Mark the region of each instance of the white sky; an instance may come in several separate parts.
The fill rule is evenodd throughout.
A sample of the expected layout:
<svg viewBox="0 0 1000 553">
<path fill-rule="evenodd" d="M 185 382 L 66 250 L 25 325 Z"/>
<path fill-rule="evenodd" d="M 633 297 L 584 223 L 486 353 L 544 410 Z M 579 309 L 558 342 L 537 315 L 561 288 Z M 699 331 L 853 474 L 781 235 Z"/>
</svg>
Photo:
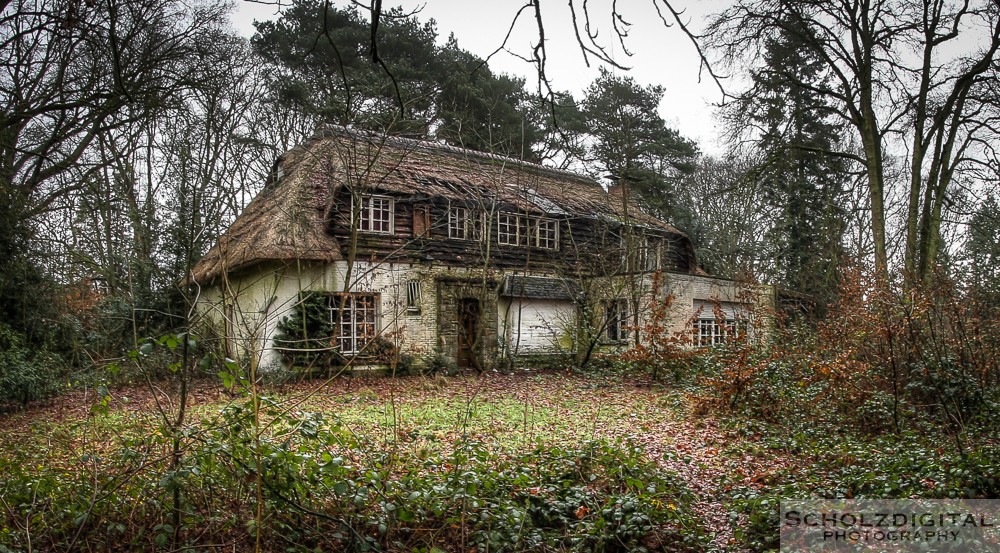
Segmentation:
<svg viewBox="0 0 1000 553">
<path fill-rule="evenodd" d="M 704 152 L 717 154 L 721 151 L 711 104 L 721 100 L 721 93 L 705 71 L 699 79 L 699 60 L 694 46 L 678 27 L 665 28 L 650 1 L 618 0 L 619 11 L 631 25 L 626 45 L 633 56 L 626 55 L 614 34 L 610 17 L 610 0 L 590 0 L 591 29 L 598 32 L 598 41 L 617 62 L 631 69 L 627 72 L 641 85 L 658 84 L 666 88 L 659 112 L 668 123 L 687 137 L 696 140 Z M 454 32 L 460 47 L 485 58 L 502 44 L 522 0 L 425 0 L 384 0 L 384 10 L 399 4 L 406 10 L 423 9 L 417 16 L 421 21 L 436 20 L 440 42 Z M 569 90 L 579 99 L 583 90 L 598 74 L 598 62 L 592 58 L 588 69 L 574 37 L 569 8 L 565 1 L 542 3 L 548 53 L 548 72 L 555 90 Z M 237 30 L 249 38 L 254 32 L 252 21 L 277 18 L 277 6 L 239 1 L 233 20 Z M 703 28 L 703 17 L 726 7 L 726 0 L 674 0 L 675 8 L 684 9 L 691 30 L 696 32 Z M 514 53 L 527 56 L 537 32 L 533 11 L 525 9 L 506 47 Z M 519 75 L 527 79 L 529 88 L 534 89 L 537 81 L 533 66 L 509 53 L 500 52 L 490 60 L 490 67 L 495 71 Z M 581 2 L 577 1 L 577 15 L 582 27 Z M 346 2 L 334 0 L 340 6 Z"/>
</svg>

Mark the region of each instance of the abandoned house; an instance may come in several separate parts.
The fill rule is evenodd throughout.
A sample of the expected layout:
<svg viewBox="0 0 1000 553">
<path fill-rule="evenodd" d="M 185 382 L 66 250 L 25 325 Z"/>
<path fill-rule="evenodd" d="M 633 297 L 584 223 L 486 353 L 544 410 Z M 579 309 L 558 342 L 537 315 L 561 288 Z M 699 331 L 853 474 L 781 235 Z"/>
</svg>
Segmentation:
<svg viewBox="0 0 1000 553">
<path fill-rule="evenodd" d="M 597 181 L 574 173 L 437 143 L 377 135 L 331 126 L 279 157 L 262 190 L 194 268 L 189 280 L 199 291 L 198 310 L 225 341 L 228 354 L 270 368 L 314 362 L 357 367 L 389 364 L 391 355 L 415 365 L 441 364 L 482 369 L 502 363 L 527 363 L 539 357 L 587 356 L 596 351 L 622 350 L 644 340 L 653 316 L 657 325 L 697 346 L 711 346 L 746 328 L 740 314 L 761 292 L 743 289 L 733 281 L 711 277 L 699 269 L 689 237 L 643 210 L 626 189 L 605 190 Z M 303 351 L 326 354 L 313 357 L 296 356 Z"/>
</svg>

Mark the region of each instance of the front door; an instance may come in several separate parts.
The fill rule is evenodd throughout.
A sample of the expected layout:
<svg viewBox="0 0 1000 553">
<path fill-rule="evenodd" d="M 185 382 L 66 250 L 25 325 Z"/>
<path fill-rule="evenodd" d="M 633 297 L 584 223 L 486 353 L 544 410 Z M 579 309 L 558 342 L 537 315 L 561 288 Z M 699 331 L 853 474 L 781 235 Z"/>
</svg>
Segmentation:
<svg viewBox="0 0 1000 553">
<path fill-rule="evenodd" d="M 459 299 L 458 308 L 458 318 L 459 328 L 457 360 L 459 367 L 480 369 L 481 366 L 477 352 L 479 347 L 480 304 L 478 299 L 468 298 Z"/>
</svg>

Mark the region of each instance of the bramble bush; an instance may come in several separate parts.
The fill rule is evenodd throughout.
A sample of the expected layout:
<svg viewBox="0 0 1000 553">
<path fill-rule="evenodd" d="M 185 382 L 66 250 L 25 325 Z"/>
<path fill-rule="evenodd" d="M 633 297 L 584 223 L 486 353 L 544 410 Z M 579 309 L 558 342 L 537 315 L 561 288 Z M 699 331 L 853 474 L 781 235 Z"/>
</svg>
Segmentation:
<svg viewBox="0 0 1000 553">
<path fill-rule="evenodd" d="M 874 434 L 890 430 L 896 432 L 934 427 L 944 432 L 959 451 L 963 450 L 969 430 L 995 426 L 998 389 L 997 363 L 1000 357 L 1000 307 L 983 304 L 972 289 L 963 289 L 942 275 L 929 284 L 907 288 L 894 284 L 879 286 L 856 266 L 845 268 L 837 301 L 829 307 L 827 318 L 814 324 L 801 322 L 774 326 L 765 346 L 736 342 L 702 352 L 699 363 L 704 391 L 701 399 L 717 409 L 732 409 L 770 421 L 810 418 Z"/>
</svg>

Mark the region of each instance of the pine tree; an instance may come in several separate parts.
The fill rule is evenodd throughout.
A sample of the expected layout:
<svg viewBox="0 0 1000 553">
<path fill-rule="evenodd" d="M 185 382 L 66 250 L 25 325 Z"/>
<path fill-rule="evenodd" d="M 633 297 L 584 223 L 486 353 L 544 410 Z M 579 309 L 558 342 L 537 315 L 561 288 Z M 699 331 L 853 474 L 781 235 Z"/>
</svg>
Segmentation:
<svg viewBox="0 0 1000 553">
<path fill-rule="evenodd" d="M 647 206 L 667 218 L 672 218 L 675 203 L 672 188 L 676 177 L 693 171 L 698 152 L 697 144 L 680 135 L 678 131 L 669 127 L 658 113 L 658 106 L 665 92 L 662 86 L 642 86 L 629 77 L 618 77 L 602 68 L 600 76 L 586 89 L 582 104 L 588 133 L 594 140 L 589 156 L 596 161 L 598 167 L 613 184 L 626 184 L 640 193 Z"/>
<path fill-rule="evenodd" d="M 841 204 L 846 176 L 844 159 L 831 153 L 837 150 L 841 137 L 841 127 L 831 122 L 831 108 L 827 99 L 816 92 L 825 79 L 822 63 L 808 50 L 800 47 L 801 38 L 788 32 L 766 44 L 765 67 L 753 73 L 754 87 L 742 100 L 743 119 L 764 130 L 758 145 L 763 161 L 753 170 L 753 176 L 759 179 L 774 210 L 774 224 L 766 233 L 776 255 L 775 269 L 778 282 L 789 289 L 812 296 L 819 308 L 831 300 L 836 290 L 838 265 L 843 256 L 844 212 Z"/>
</svg>

